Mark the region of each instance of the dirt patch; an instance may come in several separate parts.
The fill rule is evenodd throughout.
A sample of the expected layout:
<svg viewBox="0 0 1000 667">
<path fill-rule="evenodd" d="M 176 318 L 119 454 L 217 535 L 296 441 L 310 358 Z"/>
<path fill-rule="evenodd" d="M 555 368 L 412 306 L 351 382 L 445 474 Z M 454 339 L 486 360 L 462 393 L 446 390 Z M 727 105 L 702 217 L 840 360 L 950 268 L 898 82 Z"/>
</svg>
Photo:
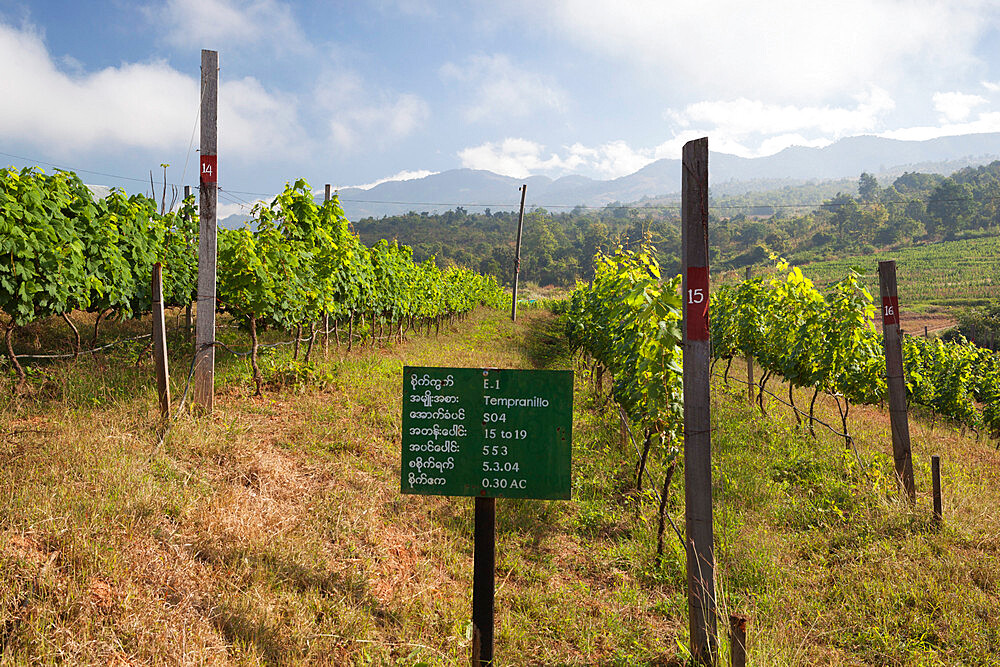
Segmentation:
<svg viewBox="0 0 1000 667">
<path fill-rule="evenodd" d="M 939 334 L 948 329 L 956 325 L 956 319 L 949 313 L 908 313 L 904 312 L 901 316 L 901 329 L 906 333 L 916 336 L 923 335 L 926 326 L 928 335 L 932 335 Z"/>
</svg>

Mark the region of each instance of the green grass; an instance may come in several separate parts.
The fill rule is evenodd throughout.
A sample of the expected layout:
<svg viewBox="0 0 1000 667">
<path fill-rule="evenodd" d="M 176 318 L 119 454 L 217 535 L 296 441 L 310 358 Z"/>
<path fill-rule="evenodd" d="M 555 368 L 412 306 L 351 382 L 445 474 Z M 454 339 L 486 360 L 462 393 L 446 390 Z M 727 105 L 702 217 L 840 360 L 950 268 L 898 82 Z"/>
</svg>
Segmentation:
<svg viewBox="0 0 1000 667">
<path fill-rule="evenodd" d="M 501 664 L 679 665 L 686 657 L 687 634 L 684 549 L 668 525 L 663 558 L 656 558 L 657 501 L 666 470 L 661 452 L 654 452 L 642 490 L 635 489 L 636 450 L 589 370 L 570 357 L 554 317 L 541 310 L 525 310 L 515 325 L 502 313 L 479 313 L 449 329 L 388 348 L 336 349 L 304 366 L 282 347 L 265 361 L 266 395 L 254 399 L 246 363 L 220 352 L 215 414 L 208 418 L 180 417 L 161 444 L 150 363 L 131 352 L 48 364 L 17 397 L 5 378 L 0 401 L 0 664 L 176 664 L 214 662 L 241 664 L 468 664 L 472 558 L 471 499 L 399 495 L 400 379 L 403 364 L 576 369 L 572 502 L 498 501 L 497 655 Z M 747 406 L 744 393 L 721 382 L 713 389 L 714 498 L 720 610 L 748 613 L 751 665 L 989 665 L 1000 650 L 1000 517 L 1000 459 L 992 443 L 978 442 L 945 424 L 911 421 L 919 502 L 915 510 L 898 500 L 892 477 L 887 418 L 879 409 L 851 409 L 857 456 L 831 433 L 812 440 L 771 400 L 766 418 Z M 929 454 L 943 455 L 947 522 L 938 529 L 929 518 Z M 683 469 L 676 469 L 666 505 L 675 525 L 683 532 Z M 39 346 L 58 344 L 66 334 L 56 326 L 38 328 Z M 177 396 L 191 357 L 172 358 Z M 238 331 L 222 330 L 233 344 L 246 347 Z M 833 404 L 820 405 L 821 416 L 832 419 Z"/>
</svg>

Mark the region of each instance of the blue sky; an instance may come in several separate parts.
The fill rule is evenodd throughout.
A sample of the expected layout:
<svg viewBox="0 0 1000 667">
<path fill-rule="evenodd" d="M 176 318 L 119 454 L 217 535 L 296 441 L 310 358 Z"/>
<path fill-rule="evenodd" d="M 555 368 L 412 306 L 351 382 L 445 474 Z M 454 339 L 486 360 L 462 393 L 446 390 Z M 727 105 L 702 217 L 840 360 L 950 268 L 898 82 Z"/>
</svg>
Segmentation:
<svg viewBox="0 0 1000 667">
<path fill-rule="evenodd" d="M 200 49 L 220 51 L 219 165 L 222 215 L 238 210 L 237 202 L 276 192 L 289 180 L 304 176 L 314 187 L 364 185 L 462 167 L 487 169 L 512 176 L 581 174 L 602 179 L 626 175 L 660 157 L 677 158 L 686 139 L 708 135 L 713 150 L 750 157 L 774 153 L 790 145 L 823 146 L 843 137 L 871 133 L 905 140 L 1000 130 L 1000 2 L 979 0 L 760 0 L 706 0 L 696 3 L 643 0 L 504 1 L 360 0 L 341 2 L 261 0 L 168 0 L 164 2 L 0 0 L 0 87 L 0 164 L 24 166 L 22 158 L 79 170 L 87 182 L 123 186 L 129 193 L 149 188 L 140 182 L 166 161 L 171 182 L 195 184 Z"/>
</svg>

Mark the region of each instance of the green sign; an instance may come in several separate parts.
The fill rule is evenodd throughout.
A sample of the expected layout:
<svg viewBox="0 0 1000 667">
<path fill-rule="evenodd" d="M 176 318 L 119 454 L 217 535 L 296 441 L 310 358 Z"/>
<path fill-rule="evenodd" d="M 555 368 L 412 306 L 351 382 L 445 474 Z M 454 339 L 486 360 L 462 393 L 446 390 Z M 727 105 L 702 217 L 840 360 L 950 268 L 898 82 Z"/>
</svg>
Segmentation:
<svg viewBox="0 0 1000 667">
<path fill-rule="evenodd" d="M 573 379 L 572 371 L 554 371 L 421 367 L 403 367 L 403 388 L 401 492 L 412 494 L 549 499 L 569 499 L 571 494 L 571 442 Z"/>
</svg>

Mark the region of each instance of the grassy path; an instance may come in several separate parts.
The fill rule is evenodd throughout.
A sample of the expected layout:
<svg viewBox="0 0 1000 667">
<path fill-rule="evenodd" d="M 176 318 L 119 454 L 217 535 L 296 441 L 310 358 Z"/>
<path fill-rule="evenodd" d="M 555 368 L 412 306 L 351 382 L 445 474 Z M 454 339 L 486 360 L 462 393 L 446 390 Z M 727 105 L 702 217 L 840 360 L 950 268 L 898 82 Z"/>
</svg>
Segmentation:
<svg viewBox="0 0 1000 667">
<path fill-rule="evenodd" d="M 225 364 L 212 419 L 179 418 L 163 445 L 158 442 L 150 369 L 101 368 L 93 359 L 52 367 L 31 396 L 0 403 L 0 664 L 467 664 L 469 652 L 472 499 L 399 495 L 400 379 L 403 364 L 567 368 L 573 366 L 551 315 L 529 309 L 515 326 L 500 313 L 475 315 L 437 337 L 416 337 L 392 348 L 363 349 L 306 367 L 273 357 L 265 397 L 253 399 L 243 362 Z M 916 426 L 915 448 L 921 462 L 932 449 L 946 460 L 948 522 L 942 531 L 930 524 L 925 498 L 916 511 L 896 503 L 882 412 L 863 409 L 851 412 L 860 445 L 858 459 L 831 435 L 812 440 L 777 408 L 765 419 L 744 405 L 741 391 L 718 384 L 714 394 L 717 544 L 722 608 L 751 614 L 750 651 L 760 665 L 988 665 L 1000 649 L 1000 524 L 997 509 L 1000 461 L 993 447 L 940 427 Z M 664 559 L 656 559 L 657 502 L 649 483 L 635 490 L 635 452 L 603 395 L 595 395 L 587 370 L 577 366 L 573 501 L 502 501 L 498 502 L 497 653 L 500 664 L 676 664 L 685 657 L 686 620 L 683 549 L 668 532 Z M 678 470 L 666 504 L 673 520 L 683 527 L 683 477 Z M 666 468 L 654 455 L 650 477 L 660 485 Z"/>
</svg>

